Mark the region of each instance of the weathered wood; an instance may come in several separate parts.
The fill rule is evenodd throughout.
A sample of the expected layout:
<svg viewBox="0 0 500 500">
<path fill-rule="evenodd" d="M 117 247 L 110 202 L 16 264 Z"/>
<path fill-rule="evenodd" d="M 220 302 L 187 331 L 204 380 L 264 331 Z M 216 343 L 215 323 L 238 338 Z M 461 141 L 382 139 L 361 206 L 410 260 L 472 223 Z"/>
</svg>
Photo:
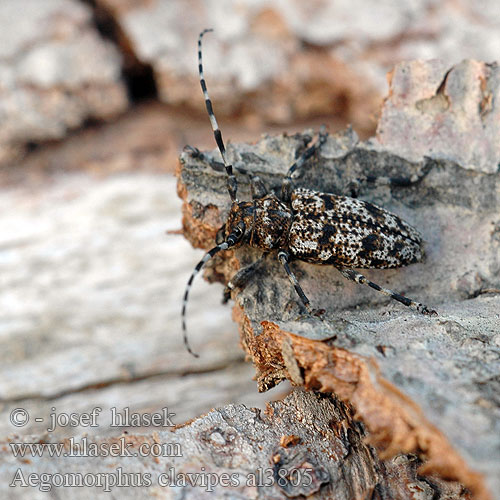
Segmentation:
<svg viewBox="0 0 500 500">
<path fill-rule="evenodd" d="M 93 23 L 92 12 L 86 3 L 67 0 L 49 0 L 42 2 L 5 0 L 0 3 L 0 23 L 3 27 L 0 45 L 0 163 L 14 168 L 17 159 L 36 144 L 63 138 L 90 119 L 100 119 L 109 120 L 125 110 L 129 105 L 126 86 L 121 76 L 121 55 L 115 46 L 102 39 Z"/>
<path fill-rule="evenodd" d="M 369 428 L 371 442 L 388 457 L 400 452 L 416 452 L 425 461 L 421 470 L 461 481 L 481 500 L 500 493 L 500 420 L 498 416 L 499 322 L 500 218 L 500 175 L 477 161 L 461 165 L 446 158 L 450 143 L 442 140 L 438 155 L 429 150 L 427 159 L 409 160 L 391 152 L 375 140 L 360 144 L 352 130 L 331 137 L 295 184 L 326 192 L 350 194 L 377 204 L 401 216 L 424 234 L 427 261 L 399 270 L 370 270 L 365 273 L 371 280 L 401 292 L 438 310 L 439 316 L 432 318 L 418 316 L 370 289 L 349 283 L 333 268 L 294 262 L 294 269 L 313 307 L 327 310 L 323 320 L 304 317 L 295 294 L 274 255 L 265 259 L 246 288 L 235 295 L 234 315 L 239 324 L 243 344 L 257 366 L 259 387 L 264 390 L 287 378 L 304 387 L 335 393 L 355 406 L 356 414 Z M 224 175 L 185 152 L 181 157 L 182 168 L 179 179 L 179 194 L 183 197 L 185 234 L 196 245 L 208 248 L 229 207 Z M 277 188 L 286 170 L 302 150 L 309 136 L 266 137 L 254 145 L 241 144 L 228 147 L 231 161 L 260 176 L 270 188 Z M 243 248 L 215 259 L 204 274 L 210 279 L 227 281 L 235 269 L 259 258 L 259 252 Z M 485 84 L 492 94 L 488 112 L 494 114 L 500 97 L 495 70 Z M 477 75 L 473 71 L 455 72 L 455 87 L 469 89 Z M 430 165 L 429 173 L 410 185 L 390 185 L 371 178 L 403 177 L 417 180 Z M 250 199 L 247 180 L 239 175 L 240 199 Z M 453 110 L 441 108 L 429 105 L 421 113 L 454 114 Z M 483 141 L 495 140 L 488 121 L 484 121 Z M 398 113 L 384 125 L 397 130 Z M 461 144 L 461 158 L 474 158 L 463 153 L 469 144 Z M 409 95 L 407 106 L 415 105 Z M 476 109 L 469 105 L 464 112 Z"/>
<path fill-rule="evenodd" d="M 466 168 L 493 174 L 498 172 L 498 163 L 500 156 L 500 108 L 495 101 L 500 93 L 500 70 L 496 63 L 488 64 L 479 61 L 465 60 L 450 69 L 444 61 L 411 61 L 398 64 L 390 74 L 390 88 L 377 129 L 377 140 L 388 150 L 409 159 L 417 160 L 432 152 L 432 157 L 448 159 Z"/>
<path fill-rule="evenodd" d="M 495 2 L 470 3 L 463 1 L 456 3 L 438 2 L 431 10 L 426 2 L 407 3 L 396 0 L 385 0 L 385 4 L 362 2 L 363 15 L 347 0 L 328 1 L 322 0 L 314 3 L 241 0 L 208 9 L 204 0 L 190 0 L 190 15 L 186 16 L 185 0 L 171 0 L 167 3 L 147 0 L 93 0 L 121 29 L 119 40 L 126 55 L 131 51 L 143 64 L 151 66 L 160 98 L 163 102 L 204 113 L 203 101 L 199 98 L 199 85 L 193 60 L 198 32 L 205 27 L 215 28 L 213 33 L 205 45 L 206 75 L 219 118 L 225 115 L 233 121 L 237 114 L 252 118 L 246 121 L 258 131 L 263 131 L 265 122 L 284 124 L 289 131 L 290 125 L 311 117 L 336 115 L 354 124 L 358 131 L 372 132 L 386 87 L 386 72 L 401 60 L 441 58 L 448 65 L 467 57 L 488 61 L 498 58 L 500 42 L 498 10 Z"/>
<path fill-rule="evenodd" d="M 400 455 L 382 463 L 372 447 L 364 442 L 365 432 L 362 425 L 353 420 L 353 409 L 334 397 L 316 395 L 310 392 L 297 390 L 283 400 L 269 404 L 265 413 L 236 404 L 217 409 L 185 425 L 144 435 L 125 435 L 105 439 L 89 438 L 87 447 L 95 443 L 100 446 L 123 442 L 129 445 L 127 458 L 105 457 L 45 457 L 22 460 L 13 457 L 8 442 L 0 448 L 0 493 L 11 499 L 35 497 L 34 491 L 41 489 L 37 480 L 42 472 L 47 486 L 56 485 L 66 478 L 69 482 L 85 475 L 87 480 L 116 482 L 140 485 L 149 478 L 151 487 L 111 487 L 120 498 L 184 498 L 191 499 L 214 498 L 274 499 L 301 498 L 317 499 L 332 498 L 344 500 L 367 498 L 399 500 L 418 497 L 423 500 L 446 498 L 453 500 L 467 500 L 469 496 L 458 483 L 448 483 L 435 476 L 424 478 L 418 475 L 419 459 L 415 456 Z M 110 498 L 102 487 L 68 488 L 53 486 L 47 498 Z M 160 444 L 164 445 L 164 456 L 142 455 L 144 444 L 157 447 L 151 450 L 156 455 Z M 20 486 L 31 475 L 35 487 L 28 489 Z M 71 450 L 71 441 L 65 439 L 65 453 Z M 195 474 L 190 485 L 187 474 Z M 17 487 L 9 487 L 15 477 Z"/>
<path fill-rule="evenodd" d="M 51 181 L 3 187 L 0 196 L 0 338 L 0 438 L 13 433 L 40 434 L 47 426 L 52 406 L 59 412 L 84 413 L 99 405 L 105 414 L 110 406 L 140 412 L 151 412 L 166 407 L 177 414 L 178 423 L 230 402 L 262 407 L 268 399 L 268 395 L 259 395 L 252 379 L 254 369 L 243 364 L 243 354 L 238 346 L 237 329 L 230 321 L 230 309 L 219 304 L 222 287 L 213 295 L 213 288 L 201 281 L 190 305 L 190 325 L 195 341 L 207 348 L 196 365 L 183 346 L 180 322 L 182 290 L 194 264 L 200 257 L 200 251 L 193 250 L 180 234 L 165 234 L 180 227 L 180 202 L 175 195 L 175 179 L 169 175 L 125 173 L 104 178 L 82 172 L 54 175 Z M 59 428 L 52 434 L 54 438 L 67 437 L 85 432 L 107 436 L 117 433 L 103 419 L 99 428 Z M 17 429 L 9 423 L 9 412 L 21 406 L 29 412 L 30 423 Z"/>
</svg>

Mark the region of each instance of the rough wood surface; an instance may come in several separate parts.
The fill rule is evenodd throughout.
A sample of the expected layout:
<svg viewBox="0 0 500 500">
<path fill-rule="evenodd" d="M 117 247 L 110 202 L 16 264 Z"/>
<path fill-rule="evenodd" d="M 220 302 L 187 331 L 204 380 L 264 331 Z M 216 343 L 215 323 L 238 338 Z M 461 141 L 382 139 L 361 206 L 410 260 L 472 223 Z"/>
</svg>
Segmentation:
<svg viewBox="0 0 500 500">
<path fill-rule="evenodd" d="M 70 0 L 25 1 L 3 0 L 0 4 L 0 23 L 3 27 L 0 37 L 0 162 L 10 166 L 32 146 L 42 142 L 64 138 L 68 133 L 90 119 L 111 119 L 128 107 L 127 90 L 121 76 L 121 57 L 116 47 L 101 38 L 93 24 L 91 9 L 83 3 Z"/>
<path fill-rule="evenodd" d="M 0 4 L 0 20 L 3 28 L 0 38 L 0 162 L 12 166 L 15 159 L 35 146 L 68 137 L 76 128 L 85 127 L 88 120 L 113 118 L 128 107 L 133 109 L 137 99 L 149 97 L 177 107 L 185 114 L 204 114 L 203 101 L 192 98 L 199 95 L 195 56 L 197 35 L 203 28 L 211 27 L 217 30 L 206 47 L 207 76 L 213 96 L 218 100 L 218 115 L 243 118 L 246 130 L 261 131 L 270 124 L 286 124 L 287 130 L 301 121 L 328 116 L 353 123 L 359 133 L 372 134 L 386 82 L 386 72 L 401 60 L 441 58 L 447 67 L 466 57 L 488 61 L 495 60 L 500 50 L 500 22 L 496 1 L 488 0 L 476 5 L 464 0 L 437 3 L 427 0 L 420 0 L 410 4 L 389 0 L 380 5 L 358 0 L 359 8 L 353 8 L 351 0 L 319 0 L 310 5 L 298 0 L 284 2 L 243 0 L 221 4 L 218 0 L 190 0 L 188 9 L 185 0 L 154 1 L 106 0 L 3 0 Z"/>
<path fill-rule="evenodd" d="M 283 400 L 269 404 L 265 413 L 239 405 L 231 405 L 215 410 L 184 425 L 143 435 L 124 435 L 111 438 L 88 438 L 87 447 L 116 445 L 123 441 L 127 446 L 127 458 L 82 456 L 15 458 L 10 451 L 10 444 L 22 441 L 15 438 L 3 444 L 0 450 L 0 492 L 12 499 L 26 498 L 27 488 L 19 486 L 31 476 L 35 489 L 51 488 L 44 498 L 109 498 L 103 487 L 72 488 L 56 486 L 64 480 L 74 481 L 83 476 L 90 480 L 113 486 L 110 490 L 121 498 L 201 499 L 206 498 L 277 499 L 297 498 L 350 500 L 356 498 L 369 498 L 397 500 L 446 498 L 450 500 L 467 500 L 471 498 L 460 484 L 442 481 L 438 476 L 422 477 L 418 474 L 419 459 L 413 455 L 399 455 L 388 461 L 381 461 L 372 447 L 364 442 L 365 432 L 362 424 L 354 422 L 352 408 L 335 398 L 297 390 Z M 78 444 L 73 446 L 71 440 L 63 440 L 64 452 L 76 452 Z M 9 487 L 15 477 L 17 487 Z M 127 482 L 135 487 L 120 487 Z M 141 487 L 148 480 L 152 486 Z M 163 453 L 158 457 L 161 445 Z M 83 440 L 76 440 L 82 446 Z"/>
<path fill-rule="evenodd" d="M 449 69 L 442 60 L 429 61 L 414 61 L 401 63 L 396 66 L 389 76 L 390 86 L 377 131 L 377 139 L 388 150 L 409 159 L 417 160 L 431 151 L 434 158 L 443 158 L 458 163 L 463 167 L 488 173 L 496 173 L 499 167 L 500 151 L 500 108 L 495 101 L 500 94 L 500 69 L 497 63 L 487 64 L 478 61 L 466 60 Z"/>
<path fill-rule="evenodd" d="M 51 408 L 67 413 L 85 413 L 100 405 L 106 413 L 110 407 L 129 408 L 135 412 L 152 412 L 168 406 L 179 423 L 229 402 L 261 407 L 273 396 L 259 395 L 252 379 L 255 370 L 243 361 L 237 338 L 237 327 L 230 322 L 230 309 L 220 304 L 221 287 L 215 295 L 209 285 L 202 283 L 193 297 L 190 312 L 191 325 L 197 342 L 207 346 L 203 358 L 195 366 L 181 341 L 180 314 L 182 290 L 201 251 L 193 250 L 180 234 L 166 234 L 166 230 L 179 230 L 181 201 L 175 195 L 175 180 L 170 174 L 130 173 L 101 177 L 82 172 L 60 173 L 49 180 L 2 187 L 0 195 L 0 339 L 0 438 L 12 433 L 41 434 L 48 426 Z M 107 436 L 117 433 L 103 418 L 99 428 L 59 427 L 52 434 L 53 438 L 67 437 L 85 432 Z M 20 406 L 30 414 L 30 423 L 17 429 L 9 423 L 9 413 Z M 109 158 L 111 162 L 125 155 L 123 149 Z"/>
<path fill-rule="evenodd" d="M 376 140 L 360 143 L 352 131 L 332 136 L 296 183 L 322 191 L 354 195 L 395 212 L 421 231 L 426 242 L 427 261 L 403 269 L 386 271 L 369 270 L 365 273 L 369 278 L 429 305 L 440 313 L 434 318 L 419 316 L 368 288 L 346 282 L 334 268 L 294 262 L 294 269 L 313 306 L 327 310 L 324 320 L 304 318 L 295 293 L 274 256 L 266 258 L 247 287 L 236 295 L 235 317 L 239 324 L 243 343 L 258 369 L 258 383 L 263 391 L 286 377 L 300 385 L 338 394 L 353 405 L 370 432 L 370 439 L 387 457 L 401 451 L 417 453 L 426 460 L 422 470 L 462 481 L 479 499 L 498 498 L 500 487 L 500 425 L 498 400 L 500 309 L 500 237 L 500 174 L 484 168 L 480 162 L 456 163 L 442 153 L 454 146 L 444 139 L 437 154 L 429 149 L 419 161 L 394 154 Z M 185 234 L 197 246 L 209 247 L 229 207 L 224 175 L 210 169 L 208 165 L 184 152 L 178 190 L 184 201 Z M 230 161 L 260 175 L 269 187 L 278 187 L 282 176 L 305 146 L 306 136 L 266 137 L 254 145 L 242 144 L 229 147 Z M 259 258 L 259 252 L 242 249 L 215 260 L 206 272 L 208 279 L 227 281 L 236 268 Z M 386 182 L 371 182 L 368 177 L 417 177 L 430 165 L 429 174 L 409 186 L 390 186 Z M 473 72 L 462 72 L 456 85 L 465 93 L 477 75 Z M 485 121 L 482 141 L 493 143 L 495 136 Z M 240 198 L 249 197 L 247 181 L 240 175 Z M 500 96 L 496 86 L 489 111 L 494 114 Z M 384 125 L 397 129 L 399 114 Z M 422 121 L 435 110 L 431 107 L 422 110 Z M 461 149 L 475 148 L 473 141 L 460 144 Z"/>
<path fill-rule="evenodd" d="M 125 53 L 132 51 L 137 59 L 152 68 L 160 100 L 204 113 L 203 101 L 192 98 L 200 93 L 193 60 L 197 36 L 201 29 L 209 27 L 215 31 L 205 45 L 206 64 L 205 73 L 219 116 L 242 114 L 260 131 L 266 122 L 287 124 L 287 128 L 301 119 L 314 116 L 339 116 L 355 125 L 358 131 L 371 132 L 376 121 L 380 100 L 386 90 L 386 73 L 396 64 L 403 60 L 440 58 L 448 66 L 466 58 L 490 61 L 498 57 L 500 50 L 500 20 L 496 3 L 492 0 L 475 4 L 465 0 L 438 3 L 427 0 L 421 0 L 410 3 L 391 0 L 375 3 L 361 0 L 353 4 L 352 0 L 318 0 L 311 4 L 302 1 L 246 0 L 225 3 L 215 0 L 190 0 L 187 17 L 185 0 L 151 1 L 95 0 L 96 4 L 108 13 L 120 28 L 120 41 Z"/>
</svg>

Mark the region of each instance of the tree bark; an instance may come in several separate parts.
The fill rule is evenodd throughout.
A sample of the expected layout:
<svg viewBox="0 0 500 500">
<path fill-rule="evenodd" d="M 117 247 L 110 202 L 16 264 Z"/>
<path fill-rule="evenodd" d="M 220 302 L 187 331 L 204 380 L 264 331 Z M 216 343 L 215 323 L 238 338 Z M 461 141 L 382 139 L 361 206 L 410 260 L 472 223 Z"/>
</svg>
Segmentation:
<svg viewBox="0 0 500 500">
<path fill-rule="evenodd" d="M 283 499 L 291 498 L 380 499 L 402 500 L 416 497 L 429 500 L 434 498 L 467 499 L 469 495 L 460 484 L 443 481 L 438 476 L 421 477 L 418 472 L 420 461 L 416 455 L 400 455 L 382 462 L 373 448 L 365 442 L 364 426 L 354 420 L 353 409 L 335 397 L 295 389 L 285 400 L 270 403 L 265 413 L 238 404 L 216 409 L 182 426 L 145 435 L 124 435 L 111 438 L 88 438 L 87 448 L 94 446 L 104 447 L 123 442 L 130 456 L 126 458 L 82 456 L 33 458 L 24 460 L 14 458 L 7 443 L 0 455 L 0 488 L 5 496 L 12 499 L 26 498 L 26 488 L 20 487 L 31 476 L 34 487 L 42 490 L 55 483 L 47 497 L 72 499 L 89 498 L 109 498 L 106 485 L 113 491 L 119 490 L 120 498 L 178 498 L 182 490 L 182 497 L 192 499 L 216 498 Z M 83 480 L 97 482 L 95 487 L 57 487 L 58 482 L 65 481 L 70 484 Z M 66 454 L 81 448 L 84 437 L 75 444 L 68 439 L 62 441 Z M 161 448 L 163 456 L 155 456 Z M 147 449 L 152 451 L 141 457 Z"/>
<path fill-rule="evenodd" d="M 497 498 L 500 487 L 500 421 L 498 417 L 500 270 L 499 206 L 500 176 L 496 167 L 500 158 L 496 142 L 500 72 L 496 67 L 469 61 L 448 70 L 433 63 L 409 63 L 396 71 L 404 77 L 394 78 L 376 137 L 362 144 L 351 130 L 331 135 L 319 153 L 305 165 L 295 185 L 323 192 L 348 195 L 372 202 L 402 217 L 423 234 L 427 257 L 424 262 L 396 270 L 365 270 L 368 279 L 402 293 L 438 311 L 436 318 L 418 315 L 373 290 L 347 281 L 332 267 L 293 262 L 292 267 L 313 307 L 327 310 L 321 319 L 307 316 L 274 254 L 266 256 L 245 288 L 234 293 L 234 318 L 239 324 L 242 344 L 256 366 L 259 389 L 264 391 L 285 379 L 308 389 L 335 394 L 355 408 L 355 416 L 367 425 L 369 441 L 387 458 L 399 453 L 416 453 L 422 461 L 420 472 L 462 482 L 478 499 Z M 219 157 L 210 153 L 203 158 L 186 151 L 181 157 L 178 191 L 184 202 L 184 231 L 194 246 L 213 247 L 215 233 L 226 218 L 230 205 L 225 176 L 208 165 Z M 256 144 L 231 145 L 227 151 L 233 164 L 261 177 L 269 188 L 278 191 L 284 175 L 311 138 L 310 132 L 301 135 L 266 137 Z M 226 283 L 236 270 L 260 258 L 261 252 L 245 247 L 216 256 L 207 266 L 205 278 Z M 247 178 L 237 174 L 240 200 L 251 200 Z M 447 132 L 462 127 L 451 142 Z M 423 103 L 420 88 L 426 89 L 427 99 Z M 404 147 L 389 139 L 396 134 Z M 405 132 L 413 138 L 404 144 Z"/>
</svg>

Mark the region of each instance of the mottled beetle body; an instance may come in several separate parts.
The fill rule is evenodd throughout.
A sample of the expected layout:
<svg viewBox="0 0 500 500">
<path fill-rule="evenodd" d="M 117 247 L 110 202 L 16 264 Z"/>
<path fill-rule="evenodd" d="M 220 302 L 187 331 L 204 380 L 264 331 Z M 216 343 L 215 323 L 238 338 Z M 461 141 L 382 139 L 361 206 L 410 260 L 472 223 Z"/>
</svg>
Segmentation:
<svg viewBox="0 0 500 500">
<path fill-rule="evenodd" d="M 291 256 L 303 261 L 315 264 L 330 264 L 336 267 L 377 268 L 382 269 L 399 267 L 420 261 L 423 256 L 421 235 L 415 229 L 393 214 L 370 203 L 351 198 L 299 188 L 292 191 L 290 207 L 271 194 L 253 202 L 233 203 L 227 221 L 219 232 L 217 243 L 221 243 L 240 223 L 244 223 L 245 233 L 235 247 L 245 244 L 266 251 L 287 248 Z"/>
<path fill-rule="evenodd" d="M 371 268 L 392 268 L 399 267 L 419 261 L 423 257 L 421 237 L 417 231 L 395 215 L 372 204 L 357 199 L 312 191 L 308 189 L 295 189 L 291 195 L 292 209 L 292 222 L 288 239 L 289 253 L 300 260 L 316 264 L 329 264 L 338 267 Z"/>
<path fill-rule="evenodd" d="M 321 130 L 317 141 L 305 151 L 289 169 L 281 187 L 279 195 L 272 193 L 268 194 L 265 186 L 257 176 L 250 176 L 253 201 L 241 202 L 237 199 L 237 183 L 232 166 L 228 161 L 222 136 L 215 117 L 203 74 L 201 44 L 202 37 L 209 29 L 199 34 L 198 53 L 200 82 L 217 145 L 222 157 L 224 169 L 227 175 L 227 187 L 232 203 L 227 220 L 217 233 L 216 246 L 209 251 L 197 265 L 190 277 L 185 291 L 182 312 L 182 322 L 185 344 L 189 352 L 194 355 L 187 341 L 185 314 L 189 291 L 194 278 L 208 260 L 220 251 L 245 245 L 260 249 L 266 253 L 275 252 L 304 306 L 310 314 L 321 314 L 311 308 L 310 302 L 289 266 L 289 261 L 295 259 L 314 264 L 327 264 L 335 266 L 347 279 L 369 286 L 424 314 L 437 314 L 425 306 L 368 280 L 353 268 L 396 268 L 420 261 L 423 256 L 421 235 L 415 229 L 395 215 L 370 203 L 349 197 L 319 192 L 302 188 L 293 189 L 293 174 L 326 143 L 329 134 Z M 233 289 L 244 287 L 255 267 L 254 263 L 237 272 L 227 285 L 224 297 L 228 299 Z M 214 169 L 221 170 L 221 164 L 210 160 L 194 148 L 189 148 L 193 155 L 206 159 Z M 243 169 L 239 168 L 240 173 L 248 174 Z"/>
</svg>

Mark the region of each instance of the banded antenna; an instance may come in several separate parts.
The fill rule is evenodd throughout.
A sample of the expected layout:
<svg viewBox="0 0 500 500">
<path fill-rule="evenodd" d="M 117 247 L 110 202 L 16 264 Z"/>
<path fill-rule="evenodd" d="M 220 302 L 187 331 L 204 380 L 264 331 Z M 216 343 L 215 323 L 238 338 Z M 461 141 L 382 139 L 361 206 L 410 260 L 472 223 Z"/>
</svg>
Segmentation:
<svg viewBox="0 0 500 500">
<path fill-rule="evenodd" d="M 198 354 L 192 351 L 189 344 L 187 336 L 187 331 L 185 317 L 186 319 L 186 310 L 189 294 L 194 278 L 208 261 L 220 251 L 225 250 L 237 244 L 243 236 L 245 231 L 245 227 L 243 222 L 240 222 L 234 229 L 232 233 L 228 236 L 224 242 L 209 250 L 197 264 L 190 277 L 186 286 L 183 299 L 182 314 L 182 326 L 184 342 L 186 348 L 191 355 L 198 358 Z"/>
<path fill-rule="evenodd" d="M 205 29 L 200 33 L 198 41 L 198 64 L 200 83 L 205 100 L 206 107 L 214 134 L 214 137 L 222 158 L 227 175 L 227 185 L 229 194 L 232 202 L 236 202 L 237 184 L 236 178 L 233 173 L 233 166 L 229 163 L 226 155 L 226 151 L 221 131 L 220 130 L 214 113 L 212 103 L 209 96 L 203 72 L 202 55 L 202 39 L 205 33 L 214 31 L 212 29 Z"/>
</svg>

